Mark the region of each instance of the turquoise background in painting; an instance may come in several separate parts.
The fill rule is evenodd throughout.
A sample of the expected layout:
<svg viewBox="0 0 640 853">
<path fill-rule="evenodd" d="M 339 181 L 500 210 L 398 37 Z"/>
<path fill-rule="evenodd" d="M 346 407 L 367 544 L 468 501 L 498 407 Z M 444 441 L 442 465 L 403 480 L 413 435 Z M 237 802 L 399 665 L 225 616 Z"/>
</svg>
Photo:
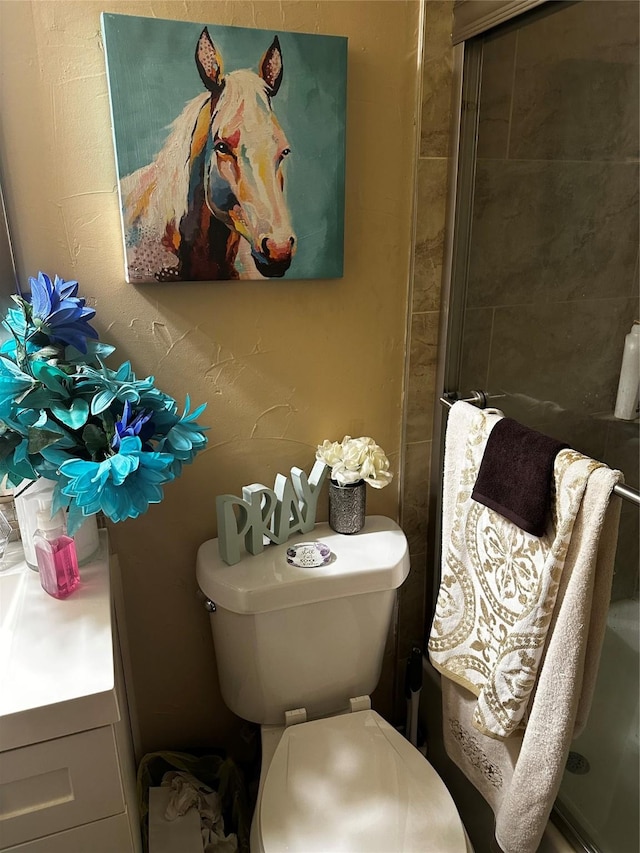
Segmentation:
<svg viewBox="0 0 640 853">
<path fill-rule="evenodd" d="M 118 172 L 120 178 L 151 162 L 163 146 L 170 125 L 181 112 L 186 102 L 205 91 L 194 62 L 195 50 L 200 33 L 205 25 L 223 60 L 224 73 L 245 67 L 256 71 L 261 58 L 277 34 L 283 55 L 284 74 L 280 90 L 273 100 L 274 111 L 289 140 L 292 152 L 286 164 L 286 195 L 299 247 L 285 278 L 335 278 L 343 275 L 345 135 L 347 54 L 347 38 L 162 20 L 104 13 L 102 17 Z"/>
</svg>

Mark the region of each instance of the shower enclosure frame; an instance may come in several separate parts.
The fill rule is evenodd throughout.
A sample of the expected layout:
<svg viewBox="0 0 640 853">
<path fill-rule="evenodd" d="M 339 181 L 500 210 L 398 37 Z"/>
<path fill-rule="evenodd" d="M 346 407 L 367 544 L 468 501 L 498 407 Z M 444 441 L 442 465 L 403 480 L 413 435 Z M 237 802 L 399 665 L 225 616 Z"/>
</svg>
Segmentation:
<svg viewBox="0 0 640 853">
<path fill-rule="evenodd" d="M 507 0 L 484 5 L 486 13 L 473 12 L 467 0 L 456 0 L 453 13 L 459 17 L 454 27 L 453 80 L 451 103 L 450 152 L 450 174 L 448 187 L 436 381 L 436 393 L 434 401 L 432 442 L 429 489 L 429 513 L 427 531 L 427 564 L 434 567 L 432 585 L 427 585 L 425 605 L 425 636 L 429 635 L 440 580 L 438 567 L 441 550 L 441 533 L 438 521 L 441 515 L 442 501 L 444 442 L 448 406 L 443 404 L 444 400 L 455 401 L 459 396 L 468 398 L 475 392 L 469 388 L 457 388 L 462 356 L 464 315 L 470 248 L 476 165 L 475 155 L 480 107 L 480 91 L 483 57 L 483 43 L 479 36 L 511 20 L 516 28 L 521 25 L 523 17 L 540 17 L 546 14 L 555 14 L 575 4 L 574 0 L 559 0 L 551 4 L 546 0 Z M 598 849 L 584 837 L 560 804 L 556 802 L 550 818 L 576 850 L 586 853 L 598 853 Z M 618 493 L 638 504 L 638 492 L 622 485 Z"/>
</svg>

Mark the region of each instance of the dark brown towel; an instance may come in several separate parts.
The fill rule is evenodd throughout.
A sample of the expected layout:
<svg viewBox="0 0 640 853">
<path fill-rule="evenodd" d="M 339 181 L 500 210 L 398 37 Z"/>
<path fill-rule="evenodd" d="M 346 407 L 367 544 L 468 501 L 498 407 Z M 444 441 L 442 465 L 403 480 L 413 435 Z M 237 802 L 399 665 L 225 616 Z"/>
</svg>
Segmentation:
<svg viewBox="0 0 640 853">
<path fill-rule="evenodd" d="M 494 427 L 487 441 L 480 468 L 472 495 L 473 499 L 495 511 L 532 535 L 540 536 L 544 534 L 551 501 L 551 491 L 554 461 L 557 453 L 568 445 L 522 425 L 510 418 L 503 418 Z"/>
</svg>

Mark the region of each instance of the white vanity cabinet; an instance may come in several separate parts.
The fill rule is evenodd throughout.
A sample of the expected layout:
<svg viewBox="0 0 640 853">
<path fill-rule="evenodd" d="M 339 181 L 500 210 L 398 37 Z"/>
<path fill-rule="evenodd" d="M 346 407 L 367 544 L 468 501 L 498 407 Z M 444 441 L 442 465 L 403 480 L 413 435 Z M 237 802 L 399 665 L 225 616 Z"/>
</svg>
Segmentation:
<svg viewBox="0 0 640 853">
<path fill-rule="evenodd" d="M 107 533 L 101 532 L 100 550 L 92 561 L 81 568 L 81 587 L 63 602 L 49 597 L 40 587 L 38 575 L 21 561 L 0 574 L 0 850 L 14 853 L 140 853 L 141 847 L 135 789 L 135 771 L 110 584 Z"/>
</svg>

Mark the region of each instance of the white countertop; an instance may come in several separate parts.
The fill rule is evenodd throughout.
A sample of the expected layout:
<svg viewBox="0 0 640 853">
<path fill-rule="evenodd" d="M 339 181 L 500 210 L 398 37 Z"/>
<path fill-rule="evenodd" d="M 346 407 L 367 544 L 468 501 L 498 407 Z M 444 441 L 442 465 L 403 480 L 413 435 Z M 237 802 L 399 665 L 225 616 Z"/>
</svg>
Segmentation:
<svg viewBox="0 0 640 853">
<path fill-rule="evenodd" d="M 27 566 L 19 550 L 5 557 L 5 568 L 0 573 L 0 752 L 17 747 L 112 723 L 119 719 L 114 682 L 112 619 L 107 532 L 100 531 L 100 550 L 92 560 L 80 568 L 81 585 L 68 599 L 58 600 L 45 593 L 40 584 L 38 573 Z"/>
</svg>

